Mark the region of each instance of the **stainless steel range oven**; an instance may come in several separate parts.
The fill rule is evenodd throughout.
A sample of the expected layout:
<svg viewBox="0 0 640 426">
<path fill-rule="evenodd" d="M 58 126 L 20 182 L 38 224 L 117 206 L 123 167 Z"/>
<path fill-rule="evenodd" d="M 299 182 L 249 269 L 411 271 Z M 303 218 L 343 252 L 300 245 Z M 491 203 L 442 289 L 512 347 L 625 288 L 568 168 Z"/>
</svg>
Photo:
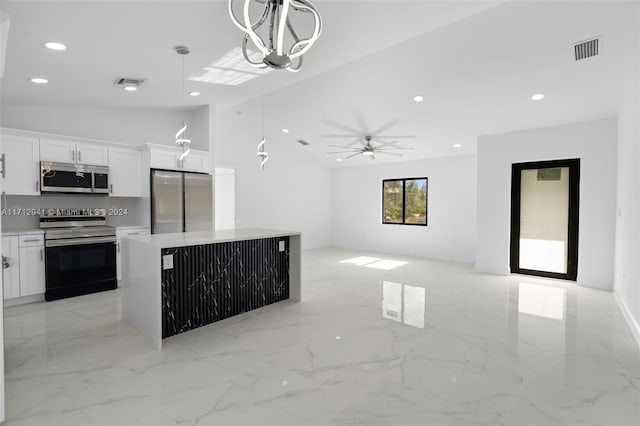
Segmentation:
<svg viewBox="0 0 640 426">
<path fill-rule="evenodd" d="M 85 215 L 83 211 L 59 212 L 52 214 L 40 216 L 40 227 L 45 229 L 45 270 L 46 286 L 45 299 L 48 301 L 113 289 L 117 288 L 116 273 L 116 245 L 115 228 L 106 225 L 106 220 L 105 216 Z"/>
</svg>

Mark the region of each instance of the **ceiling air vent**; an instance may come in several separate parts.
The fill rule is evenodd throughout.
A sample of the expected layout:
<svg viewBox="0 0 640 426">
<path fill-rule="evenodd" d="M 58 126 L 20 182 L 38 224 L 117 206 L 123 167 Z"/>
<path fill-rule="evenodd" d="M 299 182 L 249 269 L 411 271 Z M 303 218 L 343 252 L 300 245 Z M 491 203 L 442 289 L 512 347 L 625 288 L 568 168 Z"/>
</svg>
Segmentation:
<svg viewBox="0 0 640 426">
<path fill-rule="evenodd" d="M 575 61 L 580 61 L 592 57 L 599 55 L 602 47 L 602 36 L 598 36 L 593 38 L 573 44 Z"/>
<path fill-rule="evenodd" d="M 114 82 L 115 85 L 124 86 L 133 86 L 138 87 L 142 85 L 144 83 L 145 79 L 139 78 L 128 78 L 118 77 Z"/>
<path fill-rule="evenodd" d="M 304 146 L 306 146 L 310 145 L 309 142 L 306 141 L 302 139 L 298 139 L 297 142 L 298 143 Z"/>
</svg>

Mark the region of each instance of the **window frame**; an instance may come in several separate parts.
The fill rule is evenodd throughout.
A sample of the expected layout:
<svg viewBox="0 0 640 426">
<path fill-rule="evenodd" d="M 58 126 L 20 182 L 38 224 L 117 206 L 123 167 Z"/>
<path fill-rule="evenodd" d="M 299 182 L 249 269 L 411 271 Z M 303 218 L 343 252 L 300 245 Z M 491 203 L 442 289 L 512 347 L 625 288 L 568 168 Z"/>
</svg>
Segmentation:
<svg viewBox="0 0 640 426">
<path fill-rule="evenodd" d="M 398 178 L 382 179 L 382 197 L 381 202 L 382 206 L 381 213 L 381 221 L 383 225 L 415 226 L 422 226 L 427 227 L 429 220 L 428 209 L 429 211 L 428 205 L 429 177 L 410 177 L 408 178 Z M 425 210 L 425 223 L 406 223 L 406 185 L 407 181 L 411 181 L 414 180 L 425 180 L 426 190 L 425 195 L 426 199 Z M 389 222 L 385 221 L 385 184 L 388 182 L 402 182 L 402 223 L 398 222 Z"/>
</svg>

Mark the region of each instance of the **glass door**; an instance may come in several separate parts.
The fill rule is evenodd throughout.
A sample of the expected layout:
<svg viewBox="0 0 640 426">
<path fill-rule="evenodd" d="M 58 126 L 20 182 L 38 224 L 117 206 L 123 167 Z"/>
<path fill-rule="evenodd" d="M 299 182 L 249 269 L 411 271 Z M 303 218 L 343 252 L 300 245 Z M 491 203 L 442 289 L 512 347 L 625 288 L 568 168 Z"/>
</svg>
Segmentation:
<svg viewBox="0 0 640 426">
<path fill-rule="evenodd" d="M 512 221 L 511 244 L 511 271 L 526 274 L 575 280 L 577 276 L 579 160 L 560 160 L 544 162 L 514 164 L 512 174 Z"/>
</svg>

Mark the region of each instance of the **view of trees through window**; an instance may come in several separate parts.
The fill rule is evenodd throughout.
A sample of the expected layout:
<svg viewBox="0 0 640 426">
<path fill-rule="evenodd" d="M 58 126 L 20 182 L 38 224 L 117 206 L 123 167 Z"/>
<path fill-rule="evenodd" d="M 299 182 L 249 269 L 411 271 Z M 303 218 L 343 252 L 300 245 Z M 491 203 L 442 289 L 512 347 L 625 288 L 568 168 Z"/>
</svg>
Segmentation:
<svg viewBox="0 0 640 426">
<path fill-rule="evenodd" d="M 392 179 L 383 181 L 383 223 L 390 224 L 423 225 L 427 225 L 427 178 L 412 178 L 408 179 Z"/>
</svg>

